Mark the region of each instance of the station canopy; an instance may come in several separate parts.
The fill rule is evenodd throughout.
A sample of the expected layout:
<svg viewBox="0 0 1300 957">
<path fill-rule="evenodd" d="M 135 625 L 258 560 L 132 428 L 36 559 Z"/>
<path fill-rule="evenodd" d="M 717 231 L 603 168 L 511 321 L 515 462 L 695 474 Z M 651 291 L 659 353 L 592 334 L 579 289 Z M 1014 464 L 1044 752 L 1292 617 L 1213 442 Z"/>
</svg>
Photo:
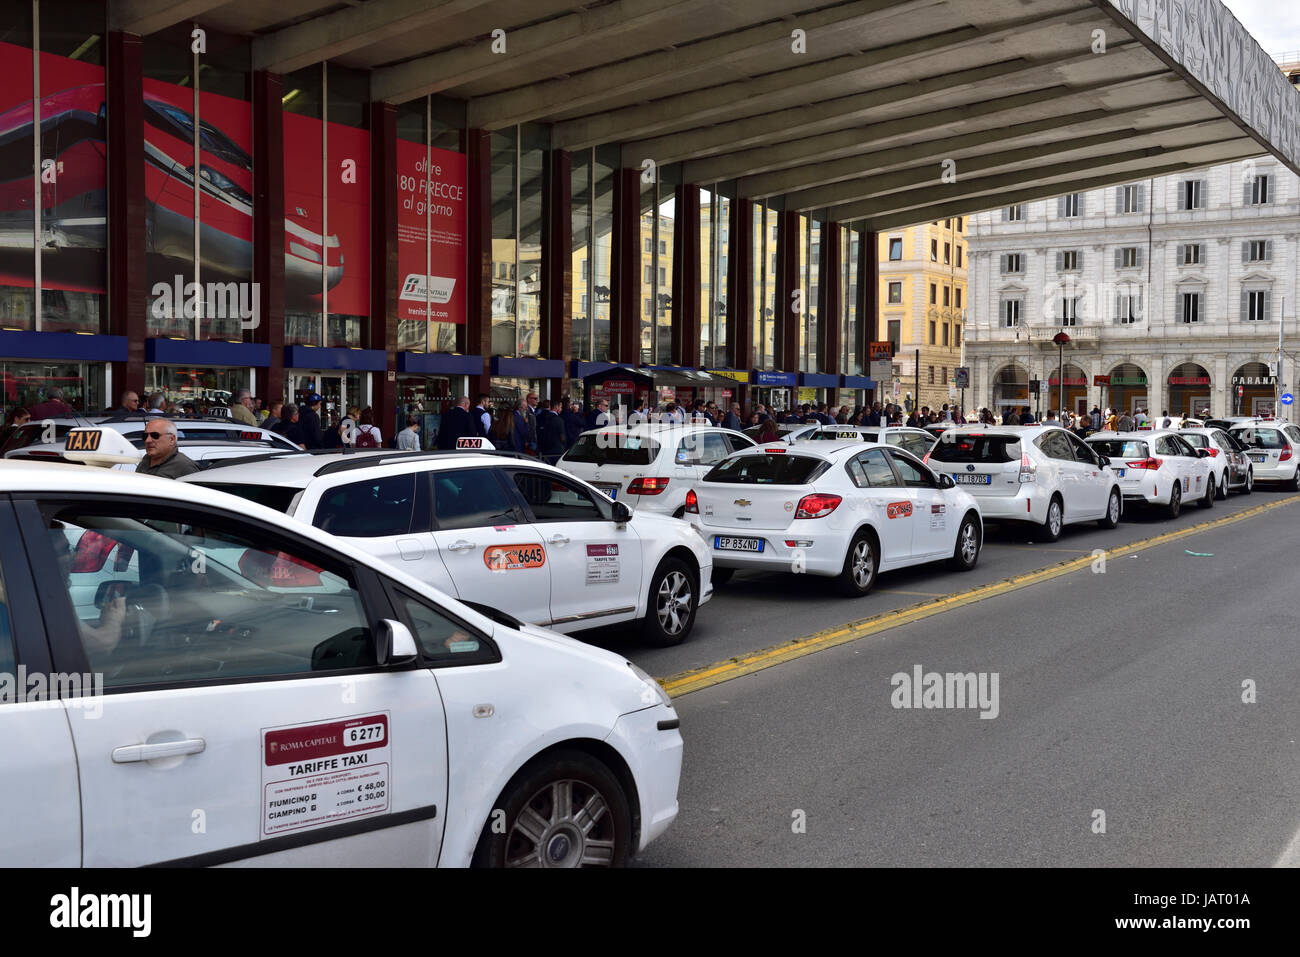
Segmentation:
<svg viewBox="0 0 1300 957">
<path fill-rule="evenodd" d="M 682 183 L 724 183 L 731 196 L 764 200 L 878 230 L 1271 153 L 1300 174 L 1300 93 L 1219 0 L 631 0 L 121 0 L 112 5 L 111 27 L 145 35 L 190 17 L 230 33 L 253 37 L 253 67 L 286 74 L 324 60 L 371 71 L 371 98 L 399 104 L 433 93 L 463 102 L 466 128 L 498 131 L 522 123 L 548 123 L 552 148 L 576 151 L 598 146 L 617 148 L 624 168 L 643 168 L 647 159 Z"/>
</svg>

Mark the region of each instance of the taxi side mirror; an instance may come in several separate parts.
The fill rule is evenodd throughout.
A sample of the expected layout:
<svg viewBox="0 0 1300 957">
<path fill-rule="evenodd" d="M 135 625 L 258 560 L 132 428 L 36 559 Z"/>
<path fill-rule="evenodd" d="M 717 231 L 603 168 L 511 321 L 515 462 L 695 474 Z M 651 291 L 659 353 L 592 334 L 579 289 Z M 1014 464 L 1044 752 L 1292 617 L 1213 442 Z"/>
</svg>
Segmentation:
<svg viewBox="0 0 1300 957">
<path fill-rule="evenodd" d="M 946 473 L 942 473 L 938 475 L 938 484 L 940 488 L 945 489 L 955 488 L 956 484 L 952 476 Z"/>
<path fill-rule="evenodd" d="M 1111 461 L 1109 457 L 1103 455 L 1099 457 L 1100 465 L 1103 468 L 1110 467 Z"/>
<path fill-rule="evenodd" d="M 375 656 L 376 664 L 380 667 L 399 667 L 413 662 L 419 655 L 414 637 L 408 627 L 401 622 L 391 619 L 384 619 L 379 622 L 379 626 L 374 632 Z"/>
<path fill-rule="evenodd" d="M 618 525 L 623 525 L 629 522 L 632 517 L 632 513 L 629 507 L 623 502 L 613 502 L 613 512 L 614 520 Z"/>
</svg>

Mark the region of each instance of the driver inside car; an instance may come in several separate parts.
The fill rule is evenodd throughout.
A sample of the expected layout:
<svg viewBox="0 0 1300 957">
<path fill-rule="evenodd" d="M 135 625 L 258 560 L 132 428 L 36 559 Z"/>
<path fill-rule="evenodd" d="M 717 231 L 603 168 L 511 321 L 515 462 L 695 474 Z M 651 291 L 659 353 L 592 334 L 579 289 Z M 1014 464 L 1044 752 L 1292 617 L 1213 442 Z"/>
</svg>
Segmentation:
<svg viewBox="0 0 1300 957">
<path fill-rule="evenodd" d="M 96 621 L 78 619 L 80 637 L 88 655 L 106 655 L 114 651 L 121 641 L 126 610 L 124 589 L 120 589 L 117 594 L 104 604 Z M 56 520 L 51 523 L 50 537 L 57 556 L 65 588 L 70 588 L 73 563 L 72 547 L 65 530 L 69 528 L 63 522 Z"/>
</svg>

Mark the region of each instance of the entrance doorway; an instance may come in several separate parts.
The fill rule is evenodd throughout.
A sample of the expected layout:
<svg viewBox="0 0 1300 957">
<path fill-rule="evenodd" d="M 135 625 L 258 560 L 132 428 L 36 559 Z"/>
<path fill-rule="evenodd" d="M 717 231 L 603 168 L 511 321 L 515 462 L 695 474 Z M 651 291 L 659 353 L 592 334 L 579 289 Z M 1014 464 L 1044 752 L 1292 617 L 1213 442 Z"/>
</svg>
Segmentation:
<svg viewBox="0 0 1300 957">
<path fill-rule="evenodd" d="M 286 374 L 289 400 L 301 407 L 306 406 L 308 397 L 314 392 L 322 396 L 321 418 L 323 427 L 329 427 L 331 420 L 336 423 L 342 419 L 350 406 L 364 406 L 369 404 L 367 382 L 363 382 L 362 374 L 353 372 L 304 372 L 289 370 Z"/>
</svg>

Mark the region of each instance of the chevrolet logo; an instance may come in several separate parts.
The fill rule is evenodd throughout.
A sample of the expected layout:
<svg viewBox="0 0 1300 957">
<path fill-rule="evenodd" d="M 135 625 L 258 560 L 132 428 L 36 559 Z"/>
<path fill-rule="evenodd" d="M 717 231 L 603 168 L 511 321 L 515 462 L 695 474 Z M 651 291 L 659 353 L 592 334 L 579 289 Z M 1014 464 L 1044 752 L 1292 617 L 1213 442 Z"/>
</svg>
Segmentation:
<svg viewBox="0 0 1300 957">
<path fill-rule="evenodd" d="M 752 505 L 752 501 L 745 499 L 737 499 L 732 503 L 737 506 L 744 507 L 748 507 Z"/>
</svg>

